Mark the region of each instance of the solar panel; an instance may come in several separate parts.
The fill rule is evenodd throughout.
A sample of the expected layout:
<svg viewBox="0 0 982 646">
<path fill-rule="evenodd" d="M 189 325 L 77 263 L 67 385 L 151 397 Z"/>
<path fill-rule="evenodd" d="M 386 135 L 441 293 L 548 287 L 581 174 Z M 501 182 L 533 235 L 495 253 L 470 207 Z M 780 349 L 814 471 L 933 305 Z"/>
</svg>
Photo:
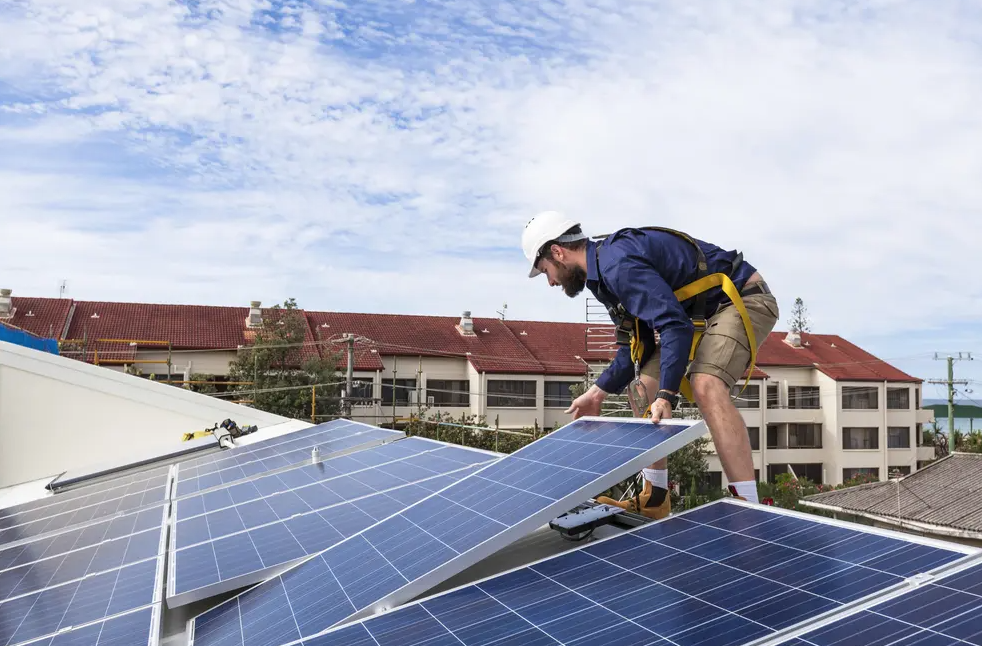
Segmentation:
<svg viewBox="0 0 982 646">
<path fill-rule="evenodd" d="M 674 451 L 707 432 L 704 423 L 678 419 L 659 424 L 639 419 L 584 418 L 561 428 L 402 511 L 337 544 L 278 577 L 256 587 L 195 618 L 192 629 L 195 646 L 279 644 L 310 637 L 340 622 L 409 600 L 567 510 L 637 472 L 642 467 Z"/>
<path fill-rule="evenodd" d="M 382 429 L 357 422 L 345 420 L 336 420 L 278 437 L 180 463 L 177 472 L 177 496 L 182 497 L 243 480 L 275 470 L 290 467 L 310 459 L 313 447 L 317 446 L 322 456 L 371 446 L 401 438 L 405 436 L 402 432 Z"/>
<path fill-rule="evenodd" d="M 156 544 L 144 538 L 144 533 L 134 534 L 118 543 L 110 546 L 104 543 L 92 552 L 91 548 L 69 553 L 73 561 L 58 557 L 34 562 L 0 603 L 0 646 L 12 646 L 30 642 L 54 645 L 59 644 L 93 643 L 109 645 L 108 637 L 115 634 L 134 640 L 115 643 L 157 643 L 166 544 L 163 529 L 168 513 L 166 506 L 158 511 L 157 528 L 155 532 Z M 74 556 L 84 552 L 89 555 L 88 560 L 74 561 Z"/>
<path fill-rule="evenodd" d="M 798 513 L 724 500 L 471 584 L 303 641 L 304 646 L 396 644 L 401 646 L 565 644 L 575 646 L 600 643 L 621 646 L 739 646 L 774 636 L 780 630 L 848 606 L 850 602 L 903 583 L 905 578 L 964 559 L 972 551 L 904 535 L 865 528 Z M 873 644 L 864 639 L 848 644 Z"/>
<path fill-rule="evenodd" d="M 68 632 L 62 633 L 52 638 L 41 638 L 23 646 L 154 646 L 158 640 L 160 620 L 160 608 L 158 604 L 153 606 L 142 608 L 128 613 L 74 628 Z"/>
<path fill-rule="evenodd" d="M 147 509 L 82 527 L 68 530 L 43 538 L 36 539 L 0 549 L 0 570 L 6 570 L 67 553 L 72 551 L 96 546 L 105 541 L 113 541 L 132 534 L 146 531 L 161 526 L 163 506 Z"/>
<path fill-rule="evenodd" d="M 166 485 L 170 467 L 166 466 L 148 471 L 121 477 L 112 480 L 46 496 L 39 499 L 0 510 L 0 527 L 4 526 L 5 519 L 12 519 L 9 524 L 18 524 L 61 513 L 72 508 L 86 506 L 144 491 L 148 488 L 160 487 Z"/>
<path fill-rule="evenodd" d="M 245 483 L 255 487 L 241 485 L 178 502 L 178 509 L 188 502 L 172 536 L 172 552 L 167 602 L 174 607 L 263 580 L 303 558 L 316 553 L 450 484 L 470 467 L 495 461 L 499 455 L 421 438 L 409 438 Z M 245 501 L 236 504 L 237 495 Z"/>
<path fill-rule="evenodd" d="M 59 503 L 16 513 L 0 519 L 0 546 L 8 546 L 20 541 L 33 539 L 78 525 L 87 525 L 116 516 L 163 504 L 169 499 L 170 481 L 168 474 L 124 486 L 92 493 L 86 496 L 69 499 Z M 62 494 L 56 494 L 52 499 L 57 500 Z"/>
<path fill-rule="evenodd" d="M 842 646 L 859 643 L 870 646 L 937 646 L 975 644 L 982 644 L 982 566 L 976 558 L 970 562 L 954 567 L 948 572 L 873 600 L 845 617 L 839 618 L 834 617 L 818 622 L 817 626 L 788 633 L 788 639 L 774 643 L 794 644 L 798 646 Z"/>
</svg>

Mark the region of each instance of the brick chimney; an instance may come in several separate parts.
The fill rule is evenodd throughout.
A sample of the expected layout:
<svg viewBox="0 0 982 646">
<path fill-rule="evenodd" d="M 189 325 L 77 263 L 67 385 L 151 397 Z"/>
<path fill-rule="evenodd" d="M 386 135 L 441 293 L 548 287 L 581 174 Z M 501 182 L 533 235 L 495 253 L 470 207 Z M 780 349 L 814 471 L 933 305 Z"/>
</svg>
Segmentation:
<svg viewBox="0 0 982 646">
<path fill-rule="evenodd" d="M 263 323 L 261 307 L 261 301 L 251 301 L 249 315 L 246 321 L 246 328 L 258 328 L 262 327 Z"/>
<path fill-rule="evenodd" d="M 0 319 L 12 319 L 16 309 L 13 306 L 11 296 L 13 290 L 5 288 L 0 290 Z"/>
<path fill-rule="evenodd" d="M 470 311 L 464 311 L 462 316 L 457 326 L 457 329 L 460 334 L 464 336 L 475 336 L 473 321 Z"/>
</svg>

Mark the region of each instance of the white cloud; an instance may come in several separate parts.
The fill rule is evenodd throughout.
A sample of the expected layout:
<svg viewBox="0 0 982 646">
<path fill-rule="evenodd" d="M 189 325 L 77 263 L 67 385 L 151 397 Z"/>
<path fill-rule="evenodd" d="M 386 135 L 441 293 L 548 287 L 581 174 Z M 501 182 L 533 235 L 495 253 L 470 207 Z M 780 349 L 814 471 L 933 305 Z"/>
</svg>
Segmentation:
<svg viewBox="0 0 982 646">
<path fill-rule="evenodd" d="M 526 279 L 518 244 L 521 226 L 534 211 L 558 206 L 578 216 L 595 233 L 630 224 L 668 224 L 745 253 L 776 290 L 786 317 L 795 296 L 806 298 L 817 330 L 856 335 L 901 333 L 947 322 L 979 326 L 982 300 L 972 261 L 982 242 L 982 120 L 978 13 L 957 3 L 841 2 L 659 4 L 584 0 L 544 3 L 478 1 L 280 4 L 248 0 L 206 1 L 187 7 L 169 2 L 38 0 L 0 11 L 0 188 L 3 280 L 21 294 L 54 292 L 58 279 L 70 277 L 76 298 L 231 303 L 296 296 L 304 306 L 355 310 L 493 314 L 504 300 L 519 318 L 582 318 L 583 305 Z"/>
</svg>

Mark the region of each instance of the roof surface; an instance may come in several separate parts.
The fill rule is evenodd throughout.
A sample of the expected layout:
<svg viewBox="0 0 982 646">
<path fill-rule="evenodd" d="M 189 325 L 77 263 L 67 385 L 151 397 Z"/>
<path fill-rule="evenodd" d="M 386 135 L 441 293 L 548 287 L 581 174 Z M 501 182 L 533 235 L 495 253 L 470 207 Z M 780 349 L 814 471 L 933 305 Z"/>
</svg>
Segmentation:
<svg viewBox="0 0 982 646">
<path fill-rule="evenodd" d="M 466 357 L 477 372 L 584 376 L 587 362 L 609 362 L 614 350 L 601 348 L 598 341 L 587 344 L 587 330 L 605 327 L 594 324 L 535 321 L 505 321 L 494 318 L 473 318 L 474 336 L 462 335 L 458 328 L 459 317 L 310 311 L 298 310 L 306 320 L 304 358 L 337 353 L 346 368 L 342 334 L 351 333 L 361 338 L 355 353 L 355 370 L 374 371 L 382 368 L 382 356 Z M 170 342 L 173 350 L 234 350 L 253 341 L 255 332 L 245 326 L 250 308 L 240 307 L 82 301 L 51 298 L 26 298 L 14 296 L 14 325 L 43 336 L 78 342 L 87 340 L 86 360 L 93 360 L 91 349 L 98 349 L 101 359 L 132 360 L 137 349 L 123 343 L 96 343 L 97 339 L 119 339 Z M 767 367 L 814 367 L 835 380 L 920 382 L 837 335 L 802 334 L 802 347 L 791 347 L 782 332 L 772 332 L 758 352 L 758 367 L 752 377 L 765 379 Z M 265 318 L 274 310 L 263 308 Z"/>
<path fill-rule="evenodd" d="M 982 532 L 982 454 L 955 453 L 897 481 L 878 482 L 809 496 L 804 500 L 841 508 L 845 510 L 975 532 Z"/>
</svg>

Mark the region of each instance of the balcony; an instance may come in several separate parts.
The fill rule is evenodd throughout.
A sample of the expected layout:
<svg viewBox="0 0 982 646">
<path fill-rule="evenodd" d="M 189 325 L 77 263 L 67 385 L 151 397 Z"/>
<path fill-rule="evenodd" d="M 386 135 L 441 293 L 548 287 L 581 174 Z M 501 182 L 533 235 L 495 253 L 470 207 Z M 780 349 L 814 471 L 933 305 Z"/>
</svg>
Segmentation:
<svg viewBox="0 0 982 646">
<path fill-rule="evenodd" d="M 824 411 L 820 408 L 807 408 L 782 406 L 780 407 L 768 407 L 765 412 L 768 423 L 782 424 L 795 423 L 811 423 L 816 424 L 824 422 Z"/>
</svg>

